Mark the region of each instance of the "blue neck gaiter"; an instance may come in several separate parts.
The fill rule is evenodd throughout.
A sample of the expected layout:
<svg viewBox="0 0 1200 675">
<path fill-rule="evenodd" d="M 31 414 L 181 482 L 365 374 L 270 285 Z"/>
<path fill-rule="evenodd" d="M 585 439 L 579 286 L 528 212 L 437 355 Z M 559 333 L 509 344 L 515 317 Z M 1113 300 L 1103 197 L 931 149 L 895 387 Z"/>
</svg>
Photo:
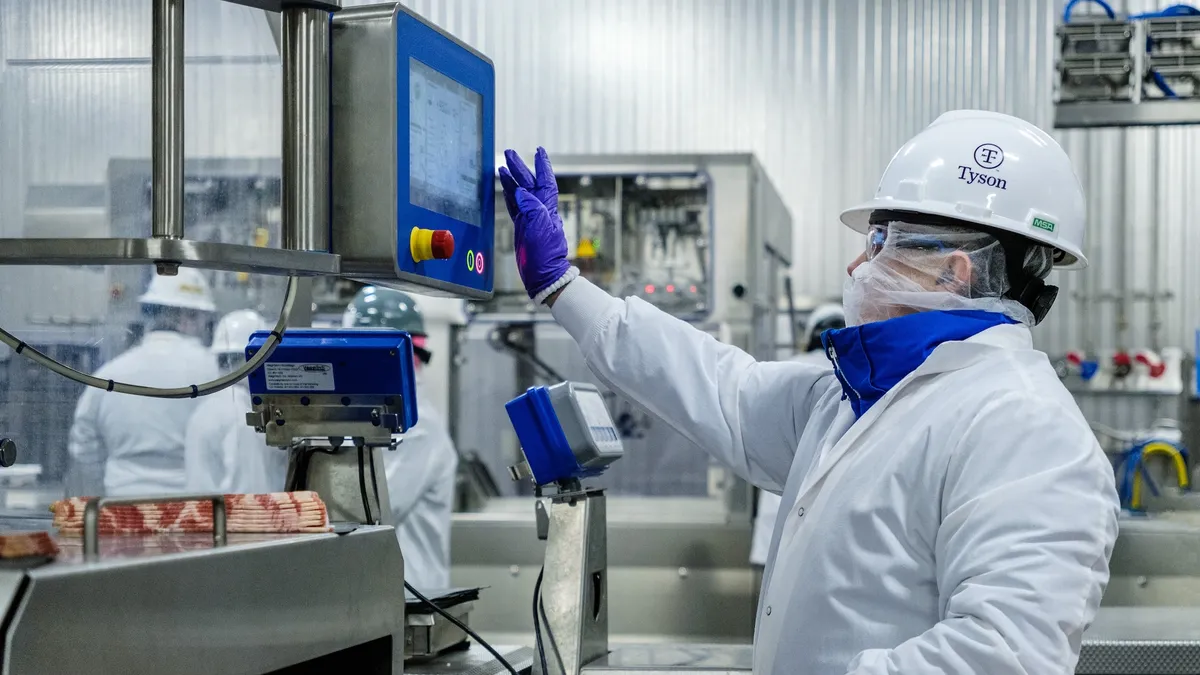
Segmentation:
<svg viewBox="0 0 1200 675">
<path fill-rule="evenodd" d="M 989 328 L 999 325 L 1017 323 L 1014 319 L 999 313 L 974 310 L 955 310 L 951 311 L 927 311 L 847 328 L 826 330 L 821 337 L 822 344 L 843 389 L 843 397 L 850 400 L 856 417 L 860 417 L 893 386 L 922 364 L 938 345 L 944 342 L 965 340 Z"/>
</svg>

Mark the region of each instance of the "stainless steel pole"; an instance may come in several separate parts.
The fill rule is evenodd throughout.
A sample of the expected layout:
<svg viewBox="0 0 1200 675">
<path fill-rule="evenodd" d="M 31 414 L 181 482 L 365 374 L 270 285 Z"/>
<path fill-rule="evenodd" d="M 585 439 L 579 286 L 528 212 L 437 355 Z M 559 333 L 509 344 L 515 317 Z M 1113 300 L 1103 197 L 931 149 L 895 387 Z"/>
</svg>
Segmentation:
<svg viewBox="0 0 1200 675">
<path fill-rule="evenodd" d="M 329 131 L 330 11 L 302 6 L 285 8 L 282 12 L 283 128 L 282 240 L 284 248 L 294 250 L 329 251 L 330 178 L 329 171 L 330 152 Z"/>
<path fill-rule="evenodd" d="M 184 128 L 184 0 L 153 0 L 152 68 L 152 235 L 156 238 L 180 239 L 184 237 L 183 206 Z"/>
</svg>

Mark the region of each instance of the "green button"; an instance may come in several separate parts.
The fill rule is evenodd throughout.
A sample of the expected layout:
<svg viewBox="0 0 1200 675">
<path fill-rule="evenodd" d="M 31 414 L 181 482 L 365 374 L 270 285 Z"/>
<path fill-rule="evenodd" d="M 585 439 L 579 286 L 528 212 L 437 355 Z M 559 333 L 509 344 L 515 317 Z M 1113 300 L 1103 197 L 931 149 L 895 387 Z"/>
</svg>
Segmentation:
<svg viewBox="0 0 1200 675">
<path fill-rule="evenodd" d="M 466 255 L 467 269 L 471 271 L 474 271 L 475 258 L 473 250 L 469 250 Z"/>
</svg>

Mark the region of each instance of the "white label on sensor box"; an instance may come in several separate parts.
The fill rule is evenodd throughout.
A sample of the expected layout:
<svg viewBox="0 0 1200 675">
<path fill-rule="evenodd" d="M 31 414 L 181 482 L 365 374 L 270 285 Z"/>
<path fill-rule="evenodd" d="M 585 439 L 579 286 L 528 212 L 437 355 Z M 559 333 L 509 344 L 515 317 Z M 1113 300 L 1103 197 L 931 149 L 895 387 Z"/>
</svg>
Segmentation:
<svg viewBox="0 0 1200 675">
<path fill-rule="evenodd" d="M 334 382 L 334 369 L 332 363 L 269 363 L 264 366 L 267 389 L 275 391 L 333 391 L 335 387 Z"/>
</svg>

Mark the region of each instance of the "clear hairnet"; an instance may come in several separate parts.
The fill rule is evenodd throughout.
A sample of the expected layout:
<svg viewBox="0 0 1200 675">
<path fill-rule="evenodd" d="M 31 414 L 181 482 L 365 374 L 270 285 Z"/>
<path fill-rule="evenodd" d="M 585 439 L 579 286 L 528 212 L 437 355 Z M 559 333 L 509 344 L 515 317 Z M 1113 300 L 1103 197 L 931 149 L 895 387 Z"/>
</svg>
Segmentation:
<svg viewBox="0 0 1200 675">
<path fill-rule="evenodd" d="M 856 268 L 844 288 L 844 303 L 848 324 L 857 325 L 929 310 L 977 310 L 1002 313 L 1026 325 L 1034 325 L 1034 315 L 1018 301 L 1003 297 L 1010 289 L 1005 250 L 996 236 L 970 228 L 891 221 L 885 224 L 872 225 L 868 233 L 868 261 Z M 1042 246 L 1028 246 L 1022 271 L 1043 279 L 1052 268 L 1052 250 Z"/>
</svg>

